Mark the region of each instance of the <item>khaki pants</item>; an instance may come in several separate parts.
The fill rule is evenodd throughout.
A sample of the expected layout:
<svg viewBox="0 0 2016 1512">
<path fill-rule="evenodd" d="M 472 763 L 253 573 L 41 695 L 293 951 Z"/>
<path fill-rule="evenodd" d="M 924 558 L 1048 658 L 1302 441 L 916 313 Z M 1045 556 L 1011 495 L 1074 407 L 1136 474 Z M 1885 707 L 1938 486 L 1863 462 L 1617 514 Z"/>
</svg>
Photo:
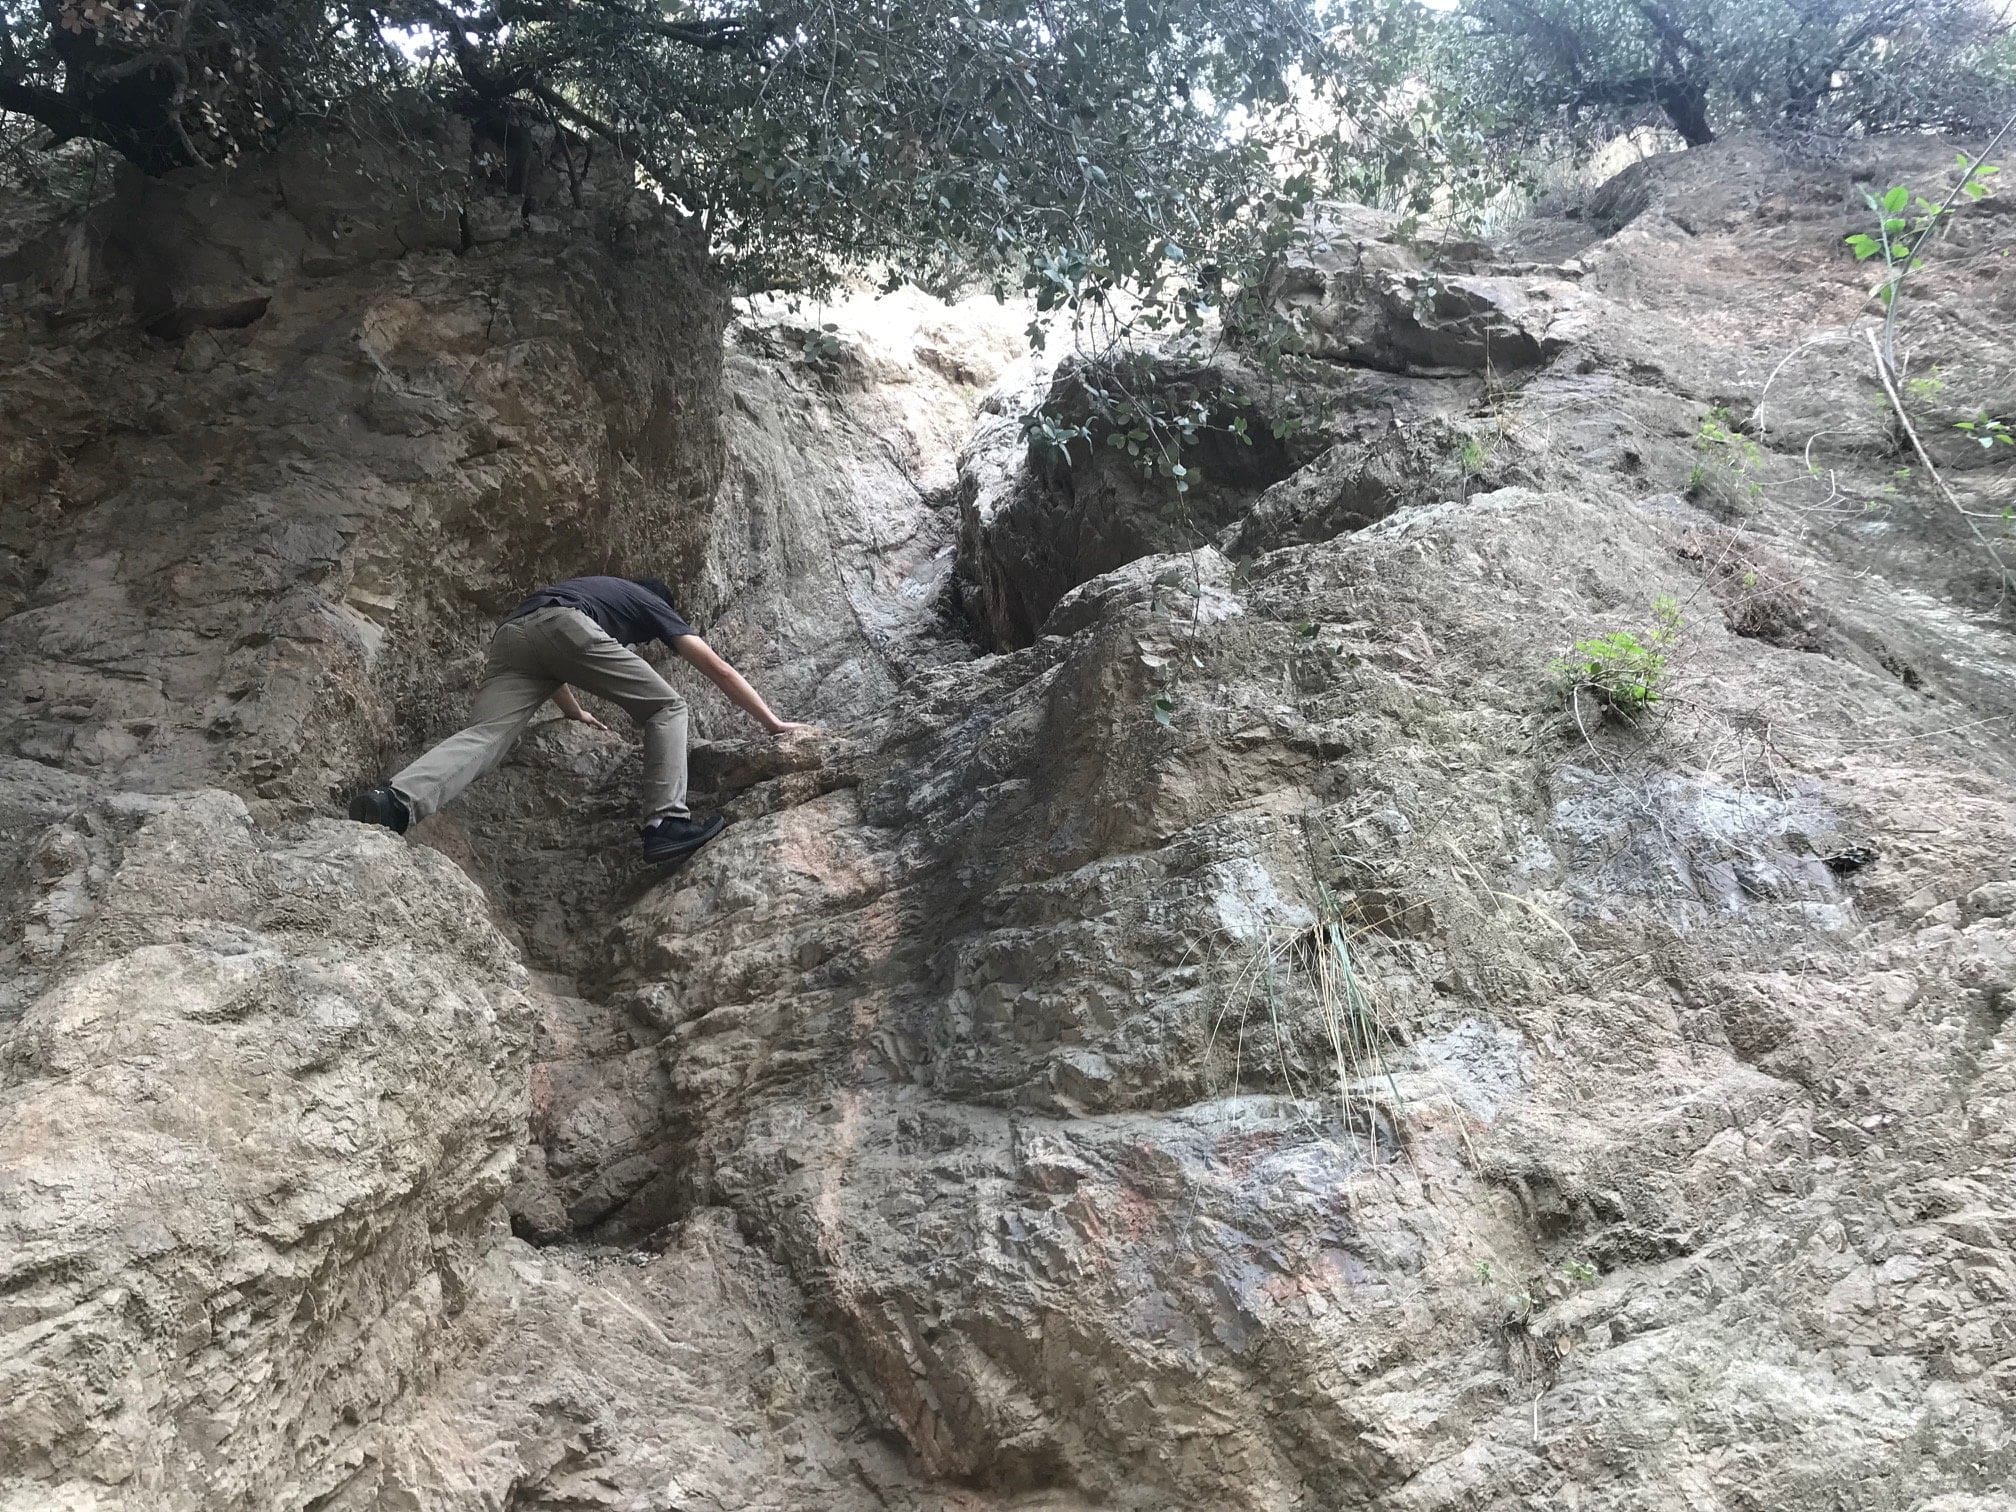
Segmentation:
<svg viewBox="0 0 2016 1512">
<path fill-rule="evenodd" d="M 389 784 L 405 800 L 415 821 L 439 811 L 478 777 L 498 766 L 538 709 L 564 684 L 608 698 L 624 709 L 643 730 L 645 743 L 644 818 L 686 816 L 688 704 L 645 660 L 609 637 L 590 617 L 577 610 L 552 606 L 503 623 L 496 631 L 470 725 L 437 745 L 394 776 Z"/>
</svg>

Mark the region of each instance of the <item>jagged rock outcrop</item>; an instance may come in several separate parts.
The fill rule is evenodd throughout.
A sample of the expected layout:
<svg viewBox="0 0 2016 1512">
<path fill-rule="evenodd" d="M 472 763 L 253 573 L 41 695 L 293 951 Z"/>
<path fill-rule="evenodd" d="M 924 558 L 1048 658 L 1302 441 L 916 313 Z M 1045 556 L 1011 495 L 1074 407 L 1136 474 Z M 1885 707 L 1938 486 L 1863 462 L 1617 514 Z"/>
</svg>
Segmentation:
<svg viewBox="0 0 2016 1512">
<path fill-rule="evenodd" d="M 1266 292 L 1274 307 L 1299 320 L 1314 356 L 1385 372 L 1448 376 L 1488 372 L 1511 375 L 1559 355 L 1588 331 L 1575 283 L 1580 267 L 1517 268 L 1482 243 L 1407 228 L 1401 217 L 1353 205 L 1324 205 L 1311 218 L 1305 243 L 1289 254 Z"/>
<path fill-rule="evenodd" d="M 79 804 L 33 842 L 40 879 L 35 953 L 50 964 L 38 996 L 7 1035 L 0 1145 L 0 1234 L 7 1326 L 0 1379 L 9 1407 L 0 1446 L 0 1500 L 13 1507 L 92 1505 L 108 1493 L 135 1507 L 310 1505 L 349 1478 L 390 1402 L 426 1387 L 455 1338 L 480 1266 L 497 1242 L 520 1129 L 530 1009 L 517 956 L 486 916 L 480 892 L 446 859 L 329 819 L 262 836 L 237 797 L 215 792 Z"/>
<path fill-rule="evenodd" d="M 479 166 L 483 144 L 450 135 L 425 151 L 297 145 L 279 160 L 227 178 L 132 179 L 90 216 L 15 253 L 5 271 L 18 317 L 0 335 L 8 426 L 0 451 L 0 664 L 15 694 L 0 712 L 0 750 L 138 790 L 165 791 L 218 779 L 280 805 L 328 797 L 459 700 L 481 652 L 481 629 L 528 579 L 647 555 L 690 577 L 702 553 L 704 507 L 721 471 L 716 346 L 726 307 L 701 275 L 691 232 L 613 187 L 582 184 L 580 203 L 505 199 Z M 514 234 L 465 244 L 464 221 L 492 222 L 516 208 Z M 253 305 L 258 317 L 209 323 L 216 310 Z M 380 687 L 400 688 L 397 734 Z"/>
<path fill-rule="evenodd" d="M 1294 321 L 1308 355 L 1286 375 L 1264 375 L 1224 350 L 1222 336 L 1181 338 L 1150 354 L 1073 356 L 1058 364 L 1053 378 L 995 396 L 961 455 L 960 569 L 972 618 L 997 647 L 1027 646 L 1071 588 L 1144 556 L 1219 544 L 1243 556 L 1362 528 L 1405 504 L 1465 495 L 1490 485 L 1492 428 L 1477 417 L 1503 397 L 1503 385 L 1586 335 L 1595 309 L 1568 277 L 1503 272 L 1490 247 L 1447 239 L 1425 250 L 1404 233 L 1399 218 L 1355 206 L 1326 206 L 1310 223 L 1307 248 L 1290 257 L 1262 295 L 1280 318 Z M 1136 442 L 1139 454 L 1107 445 L 1140 396 L 1153 393 L 1164 410 L 1199 427 L 1181 456 L 1188 488 L 1178 497 L 1154 461 L 1168 442 Z M 1021 417 L 1038 406 L 1059 427 L 1084 430 L 1062 457 L 1030 452 Z"/>
<path fill-rule="evenodd" d="M 0 1161 L 0 1365 L 11 1407 L 0 1430 L 0 1506 L 159 1509 L 530 1506 L 608 1481 L 598 1460 L 619 1433 L 622 1463 L 651 1484 L 740 1506 L 901 1502 L 906 1475 L 790 1303 L 790 1282 L 716 1216 L 664 1237 L 670 1278 L 624 1255 L 529 1250 L 509 1233 L 514 1208 L 559 1200 L 523 1157 L 540 1105 L 566 1102 L 565 1066 L 608 1044 L 570 1029 L 569 1013 L 605 1011 L 571 994 L 552 935 L 451 824 L 417 847 L 326 817 L 332 796 L 459 713 L 491 619 L 538 577 L 635 562 L 704 587 L 708 507 L 724 471 L 718 347 L 726 305 L 700 274 L 687 232 L 614 179 L 517 175 L 528 191 L 504 195 L 480 142 L 450 134 L 428 145 L 315 147 L 235 176 L 128 185 L 88 216 L 8 245 L 0 528 L 1 961 Z M 572 1171 L 577 1217 L 624 1178 L 613 1111 L 595 1151 L 611 1168 Z M 621 751 L 541 734 L 533 748 L 600 774 Z M 683 1311 L 687 1354 L 666 1349 L 665 1322 Z"/>
<path fill-rule="evenodd" d="M 1044 534 L 1115 479 L 1059 478 L 1019 440 L 1020 397 L 1047 391 L 1001 315 L 899 301 L 822 314 L 744 311 L 715 374 L 715 330 L 679 238 L 612 187 L 570 228 L 507 212 L 465 172 L 456 223 L 511 233 L 344 268 L 258 256 L 265 308 L 245 325 L 224 292 L 143 305 L 36 242 L 9 264 L 48 318 L 11 329 L 5 486 L 39 511 L 5 541 L 0 886 L 11 982 L 0 1002 L 0 1376 L 29 1408 L 0 1426 L 0 1505 L 171 1508 L 835 1507 L 1988 1509 L 2016 1471 L 2011 1402 L 2016 801 L 2010 625 L 1967 523 L 1900 466 L 1857 347 L 1867 288 L 1839 245 L 1852 175 L 1930 179 L 1947 148 L 1886 142 L 1823 164 L 1735 141 L 1632 169 L 1580 218 L 1445 252 L 1461 301 L 1418 300 L 1416 255 L 1369 213 L 1282 298 L 1324 336 L 1299 382 L 1325 397 L 1306 455 L 1213 495 L 1209 543 L 1129 478 L 1132 547 L 1065 559 Z M 671 566 L 728 654 L 824 737 L 769 747 L 698 695 L 697 789 L 737 822 L 669 883 L 630 869 L 624 742 L 548 725 L 461 806 L 399 842 L 325 817 L 337 777 L 446 726 L 489 613 L 583 542 Z M 1991 199 L 1913 277 L 1910 342 L 1949 387 L 1920 421 L 1940 457 L 1977 462 L 1940 424 L 1998 404 L 2007 357 L 1975 315 L 2011 302 Z M 1662 596 L 1681 617 L 1658 709 L 1631 720 L 1561 687 L 1555 661 L 1579 635 L 1649 627 Z M 1970 507 L 1995 512 L 2007 480 L 1977 465 L 1953 475 Z"/>
</svg>

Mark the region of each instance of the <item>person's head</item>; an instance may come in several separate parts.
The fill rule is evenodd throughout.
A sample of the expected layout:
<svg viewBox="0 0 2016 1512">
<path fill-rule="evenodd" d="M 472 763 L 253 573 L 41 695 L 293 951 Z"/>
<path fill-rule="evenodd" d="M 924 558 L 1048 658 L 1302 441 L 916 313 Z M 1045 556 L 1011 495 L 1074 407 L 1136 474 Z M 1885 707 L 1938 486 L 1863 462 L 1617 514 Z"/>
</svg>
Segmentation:
<svg viewBox="0 0 2016 1512">
<path fill-rule="evenodd" d="M 647 576 L 629 579 L 635 584 L 646 589 L 662 599 L 667 605 L 676 609 L 671 589 L 662 579 Z"/>
</svg>

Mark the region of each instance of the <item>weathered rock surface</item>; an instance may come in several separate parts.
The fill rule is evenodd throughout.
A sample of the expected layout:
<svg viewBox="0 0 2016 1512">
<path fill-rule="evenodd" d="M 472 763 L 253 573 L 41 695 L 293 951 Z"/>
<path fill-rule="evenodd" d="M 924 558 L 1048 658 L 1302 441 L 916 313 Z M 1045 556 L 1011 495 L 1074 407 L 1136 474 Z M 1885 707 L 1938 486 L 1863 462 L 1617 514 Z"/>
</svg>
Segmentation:
<svg viewBox="0 0 2016 1512">
<path fill-rule="evenodd" d="M 1840 248 L 1853 175 L 1929 181 L 1951 151 L 1896 142 L 1820 165 L 1740 141 L 1632 170 L 1574 221 L 1446 252 L 1426 300 L 1419 257 L 1368 211 L 1281 296 L 1321 339 L 1302 382 L 1327 400 L 1308 458 L 1211 493 L 1208 533 L 1131 478 L 1049 472 L 1019 442 L 1020 396 L 1046 391 L 997 315 L 883 302 L 820 317 L 747 311 L 730 337 L 716 430 L 711 328 L 665 228 L 590 194 L 581 225 L 537 224 L 466 183 L 456 222 L 510 233 L 337 269 L 246 253 L 184 301 L 145 305 L 45 250 L 9 254 L 52 320 L 10 329 L 7 497 L 42 501 L 12 534 L 0 648 L 5 988 L 0 1004 L 0 1380 L 0 1505 L 143 1508 L 870 1507 L 1986 1509 L 2014 1477 L 2016 875 L 2015 661 L 1987 562 L 1960 518 L 1899 466 L 1858 349 L 1865 280 Z M 789 748 L 754 743 L 703 693 L 696 785 L 737 822 L 670 883 L 630 869 L 625 742 L 547 724 L 463 804 L 402 842 L 318 817 L 340 775 L 449 725 L 488 614 L 573 550 L 680 572 L 713 636 L 788 712 L 832 727 Z M 1999 212 L 1975 206 L 1915 281 L 1907 340 L 1961 418 L 2001 392 Z M 1682 615 L 1659 710 L 1632 723 L 1561 691 L 1552 664 L 1576 636 L 1649 626 L 1661 595 Z M 163 308 L 218 315 L 250 266 L 268 305 L 245 326 L 159 327 Z M 1999 509 L 2000 473 L 1954 469 L 1970 508 Z M 351 357 L 412 280 L 402 337 Z M 386 402 L 408 423 L 310 425 Z"/>
<path fill-rule="evenodd" d="M 1355 205 L 1322 206 L 1303 247 L 1289 256 L 1268 291 L 1275 306 L 1301 318 L 1317 357 L 1383 371 L 1441 376 L 1517 372 L 1556 356 L 1587 333 L 1587 316 L 1570 268 L 1547 270 L 1507 268 L 1488 246 L 1425 232 L 1403 233 L 1400 218 Z"/>
<path fill-rule="evenodd" d="M 6 1327 L 0 1386 L 9 1405 L 0 1448 L 0 1504 L 85 1507 L 112 1493 L 135 1507 L 306 1505 L 328 1494 L 364 1455 L 387 1405 L 431 1382 L 497 1233 L 522 1123 L 528 1012 L 522 964 L 486 916 L 479 891 L 446 859 L 329 819 L 262 836 L 237 798 L 215 792 L 84 805 L 30 841 L 41 873 L 35 952 L 51 962 L 38 996 L 9 1032 L 0 1084 L 0 1283 Z"/>
<path fill-rule="evenodd" d="M 706 287 L 684 229 L 608 195 L 558 214 L 525 212 L 512 238 L 462 248 L 460 206 L 492 213 L 498 197 L 469 163 L 482 144 L 451 138 L 425 158 L 372 154 L 326 162 L 312 146 L 232 180 L 135 182 L 56 240 L 75 253 L 52 272 L 27 250 L 11 259 L 13 320 L 0 335 L 0 383 L 10 421 L 0 442 L 0 666 L 13 693 L 0 713 L 0 751 L 139 790 L 166 791 L 219 779 L 283 805 L 334 794 L 385 751 L 442 719 L 481 659 L 481 630 L 528 580 L 580 568 L 585 540 L 603 567 L 648 554 L 687 577 L 701 556 L 705 499 L 721 472 L 716 345 L 725 307 Z M 242 299 L 264 301 L 256 321 L 180 330 L 198 311 Z M 181 311 L 174 342 L 147 334 L 163 311 Z M 378 687 L 401 687 L 398 738 Z M 412 200 L 382 189 L 412 178 Z"/>
</svg>

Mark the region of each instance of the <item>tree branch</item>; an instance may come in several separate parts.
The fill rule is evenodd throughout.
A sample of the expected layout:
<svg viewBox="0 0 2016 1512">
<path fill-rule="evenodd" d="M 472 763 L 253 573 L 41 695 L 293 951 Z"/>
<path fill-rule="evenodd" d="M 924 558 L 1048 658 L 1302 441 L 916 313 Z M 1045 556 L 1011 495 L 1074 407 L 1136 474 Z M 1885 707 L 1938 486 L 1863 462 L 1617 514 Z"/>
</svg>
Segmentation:
<svg viewBox="0 0 2016 1512">
<path fill-rule="evenodd" d="M 608 142 L 622 158 L 640 168 L 668 193 L 677 193 L 676 179 L 669 170 L 642 155 L 620 129 L 576 105 L 547 84 L 535 82 L 529 86 L 529 92 L 554 112 Z"/>
<path fill-rule="evenodd" d="M 597 8 L 619 19 L 621 23 L 635 31 L 702 51 L 752 50 L 768 38 L 768 29 L 754 30 L 740 17 L 723 17 L 705 21 L 677 22 L 641 14 L 618 0 L 589 0 Z M 508 20 L 560 21 L 567 18 L 565 11 L 523 0 L 503 0 L 499 14 Z"/>
<path fill-rule="evenodd" d="M 1690 37 L 1670 13 L 1652 0 L 1638 0 L 1634 7 L 1660 40 L 1677 51 L 1700 57 L 1703 52 L 1701 45 Z"/>
<path fill-rule="evenodd" d="M 1928 455 L 1903 405 L 1875 331 L 1865 330 L 1882 386 L 1917 457 L 1945 500 L 1963 519 L 1968 529 L 1995 567 L 1998 581 L 1997 611 L 2006 602 L 2016 577 L 2004 562 L 1995 545 L 1976 523 L 1975 512 L 1967 509 L 1952 492 Z"/>
</svg>

